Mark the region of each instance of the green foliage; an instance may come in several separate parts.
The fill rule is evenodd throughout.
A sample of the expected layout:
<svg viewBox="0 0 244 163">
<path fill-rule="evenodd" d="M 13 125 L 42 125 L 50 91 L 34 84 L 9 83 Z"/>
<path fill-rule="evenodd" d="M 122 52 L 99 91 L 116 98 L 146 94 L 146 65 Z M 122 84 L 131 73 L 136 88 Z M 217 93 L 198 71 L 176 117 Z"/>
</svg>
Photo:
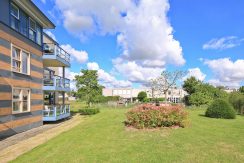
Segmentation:
<svg viewBox="0 0 244 163">
<path fill-rule="evenodd" d="M 236 116 L 235 110 L 233 108 L 229 102 L 223 99 L 218 99 L 216 100 L 208 107 L 206 112 L 205 114 L 207 117 L 216 118 L 230 119 L 234 119 Z"/>
<path fill-rule="evenodd" d="M 215 87 L 209 84 L 205 83 L 198 83 L 198 84 L 194 86 L 194 93 L 191 94 L 186 98 L 185 99 L 186 104 L 199 106 L 202 105 L 208 105 L 213 101 L 217 99 L 226 99 L 228 98 L 228 94 L 223 90 Z M 189 101 L 186 101 L 187 100 Z"/>
<path fill-rule="evenodd" d="M 147 93 L 143 91 L 139 92 L 139 93 L 137 97 L 140 102 L 143 102 L 146 97 L 147 99 Z"/>
<path fill-rule="evenodd" d="M 92 102 L 96 102 L 100 97 L 98 96 L 102 96 L 102 86 L 98 84 L 98 78 L 97 71 L 95 70 L 81 70 L 82 75 L 76 75 L 75 78 L 76 82 L 76 86 L 78 90 L 76 96 L 80 99 L 85 100 L 89 106 L 90 106 Z"/>
<path fill-rule="evenodd" d="M 88 108 L 84 109 L 80 109 L 79 112 L 81 115 L 93 115 L 98 113 L 101 111 L 97 108 Z"/>
<path fill-rule="evenodd" d="M 244 95 L 244 86 L 242 86 L 239 88 L 239 92 L 243 93 Z"/>
<path fill-rule="evenodd" d="M 185 91 L 190 95 L 196 92 L 196 86 L 200 85 L 202 83 L 201 81 L 196 79 L 196 78 L 192 76 L 192 77 L 186 79 L 184 82 L 183 86 L 182 86 Z"/>
<path fill-rule="evenodd" d="M 192 105 L 198 106 L 208 104 L 212 102 L 212 98 L 208 95 L 203 92 L 197 92 L 193 93 L 190 97 L 189 95 L 189 103 Z"/>
<path fill-rule="evenodd" d="M 179 106 L 162 107 L 149 104 L 145 104 L 143 105 L 137 106 L 136 108 L 132 109 L 126 113 L 126 115 L 127 119 L 125 123 L 127 126 L 131 126 L 139 129 L 144 128 L 149 128 L 166 127 L 177 126 L 182 127 L 186 127 L 188 121 L 187 120 L 187 112 L 183 111 L 185 110 Z"/>
<path fill-rule="evenodd" d="M 119 101 L 120 97 L 118 96 L 108 96 L 106 97 L 107 101 Z"/>
<path fill-rule="evenodd" d="M 229 97 L 229 101 L 237 112 L 240 114 L 244 114 L 244 94 L 243 94 L 239 92 L 232 92 Z"/>
</svg>

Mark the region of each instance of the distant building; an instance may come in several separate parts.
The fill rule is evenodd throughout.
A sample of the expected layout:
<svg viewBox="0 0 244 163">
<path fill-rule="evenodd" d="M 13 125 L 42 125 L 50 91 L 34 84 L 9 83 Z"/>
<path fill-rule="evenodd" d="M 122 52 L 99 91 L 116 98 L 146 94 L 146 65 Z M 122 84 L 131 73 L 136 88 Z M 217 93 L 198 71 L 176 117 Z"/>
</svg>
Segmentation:
<svg viewBox="0 0 244 163">
<path fill-rule="evenodd" d="M 106 96 L 119 96 L 124 99 L 128 101 L 133 101 L 133 98 L 137 98 L 139 92 L 143 91 L 147 93 L 148 98 L 152 98 L 152 92 L 150 88 L 104 88 L 103 91 L 103 95 Z M 183 89 L 179 88 L 173 88 L 168 91 L 168 101 L 175 103 L 179 103 L 186 94 L 187 94 Z M 159 98 L 164 98 L 165 96 L 164 94 L 160 94 L 156 92 L 154 93 L 154 97 Z"/>
</svg>

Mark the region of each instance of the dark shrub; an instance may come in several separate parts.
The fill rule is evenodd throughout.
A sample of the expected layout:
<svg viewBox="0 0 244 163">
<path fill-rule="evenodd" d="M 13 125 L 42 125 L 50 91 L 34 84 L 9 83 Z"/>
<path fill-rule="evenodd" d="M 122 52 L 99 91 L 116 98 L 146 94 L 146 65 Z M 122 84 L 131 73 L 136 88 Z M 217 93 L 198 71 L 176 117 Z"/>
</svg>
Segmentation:
<svg viewBox="0 0 244 163">
<path fill-rule="evenodd" d="M 214 101 L 208 108 L 205 114 L 207 117 L 216 118 L 233 119 L 234 119 L 236 115 L 235 111 L 229 102 L 226 101 L 222 99 L 218 99 Z"/>
<path fill-rule="evenodd" d="M 80 109 L 79 112 L 81 115 L 93 115 L 98 113 L 101 111 L 97 108 L 86 108 L 84 109 Z"/>
<path fill-rule="evenodd" d="M 157 106 L 150 104 L 143 104 L 145 105 L 140 105 L 132 109 L 126 113 L 127 121 L 126 119 L 125 123 L 127 126 L 131 126 L 139 129 L 144 128 L 145 128 L 168 127 L 173 126 L 185 127 L 187 124 L 187 113 L 182 107 L 178 106 L 169 106 L 167 107 Z"/>
</svg>

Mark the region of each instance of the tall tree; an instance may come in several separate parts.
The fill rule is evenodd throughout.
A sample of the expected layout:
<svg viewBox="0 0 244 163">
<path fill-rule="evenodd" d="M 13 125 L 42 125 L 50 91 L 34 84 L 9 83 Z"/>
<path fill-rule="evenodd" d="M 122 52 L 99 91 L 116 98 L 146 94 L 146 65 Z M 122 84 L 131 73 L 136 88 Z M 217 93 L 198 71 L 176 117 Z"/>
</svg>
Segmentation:
<svg viewBox="0 0 244 163">
<path fill-rule="evenodd" d="M 196 89 L 196 86 L 200 85 L 202 83 L 201 81 L 196 79 L 196 78 L 192 76 L 188 78 L 187 78 L 184 82 L 183 86 L 182 86 L 185 91 L 190 95 L 194 93 L 195 93 Z"/>
<path fill-rule="evenodd" d="M 83 99 L 86 101 L 89 106 L 91 106 L 92 102 L 94 102 L 98 96 L 102 96 L 102 88 L 103 88 L 98 82 L 98 78 L 97 71 L 95 70 L 81 70 L 82 75 L 76 75 L 75 78 L 77 90 L 77 94 L 76 94 L 78 98 Z"/>
<path fill-rule="evenodd" d="M 244 95 L 244 86 L 242 86 L 239 88 L 239 92 L 243 93 Z"/>
</svg>

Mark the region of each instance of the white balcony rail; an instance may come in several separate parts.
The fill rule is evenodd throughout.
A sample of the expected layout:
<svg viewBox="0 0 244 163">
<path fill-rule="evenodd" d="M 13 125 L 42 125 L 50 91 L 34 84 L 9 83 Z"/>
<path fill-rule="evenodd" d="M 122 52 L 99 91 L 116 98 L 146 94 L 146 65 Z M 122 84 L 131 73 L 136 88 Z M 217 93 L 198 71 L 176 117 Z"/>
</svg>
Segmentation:
<svg viewBox="0 0 244 163">
<path fill-rule="evenodd" d="M 66 104 L 62 105 L 44 105 L 43 116 L 44 117 L 61 117 L 61 116 L 65 118 L 64 114 L 65 115 L 70 115 L 70 106 L 69 104 Z"/>
<path fill-rule="evenodd" d="M 54 75 L 52 76 L 48 75 L 44 75 L 44 80 L 43 78 L 44 82 L 44 86 L 51 86 L 63 88 L 70 88 L 70 81 L 69 79 Z"/>
<path fill-rule="evenodd" d="M 70 62 L 70 54 L 68 53 L 60 47 L 58 45 L 51 43 L 44 43 L 43 48 L 44 54 L 47 55 L 55 55 L 63 59 L 68 62 Z"/>
</svg>

